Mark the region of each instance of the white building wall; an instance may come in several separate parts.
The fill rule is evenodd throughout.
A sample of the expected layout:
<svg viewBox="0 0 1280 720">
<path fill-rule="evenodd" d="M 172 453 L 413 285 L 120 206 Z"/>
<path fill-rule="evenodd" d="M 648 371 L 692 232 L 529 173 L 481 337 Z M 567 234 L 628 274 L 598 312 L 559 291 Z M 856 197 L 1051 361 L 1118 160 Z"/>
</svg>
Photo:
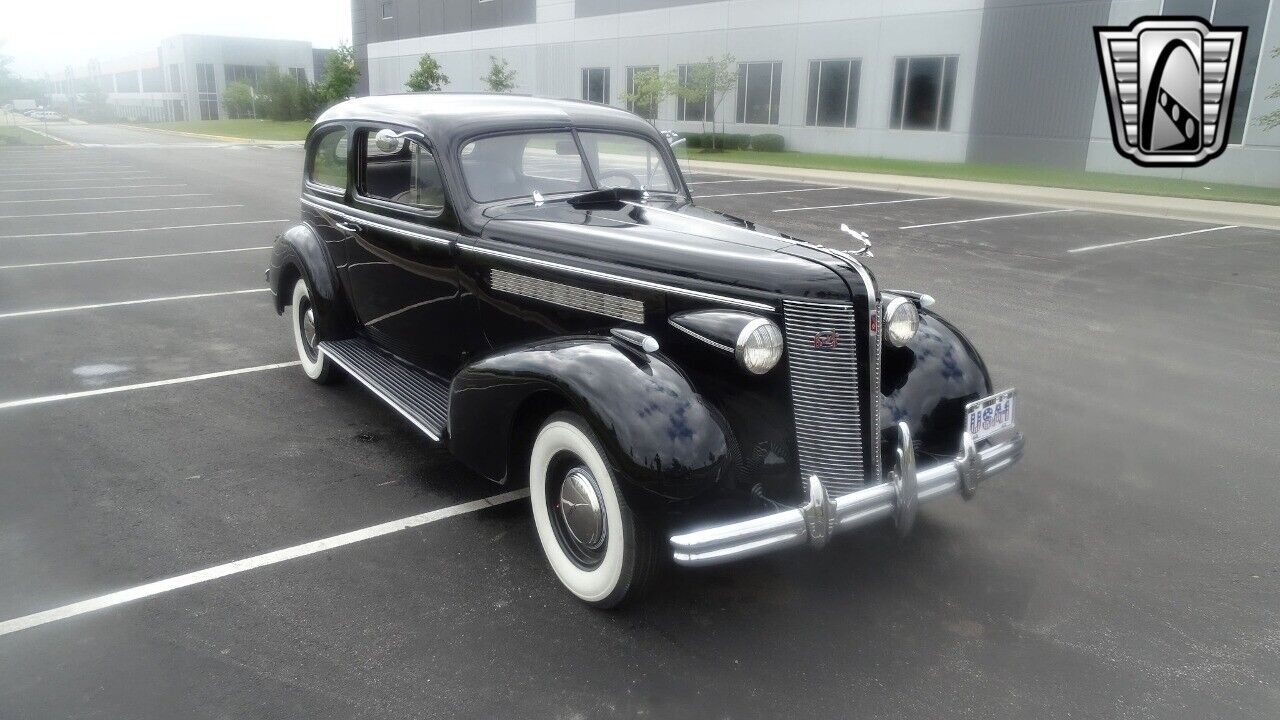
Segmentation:
<svg viewBox="0 0 1280 720">
<path fill-rule="evenodd" d="M 581 68 L 610 67 L 610 103 L 623 108 L 627 66 L 658 65 L 663 72 L 728 53 L 740 61 L 782 61 L 783 72 L 778 125 L 726 124 L 730 132 L 782 134 L 790 149 L 959 162 L 966 159 L 968 127 L 981 32 L 982 0 L 886 0 L 854 3 L 847 0 L 734 0 L 573 19 L 573 0 L 538 0 L 536 24 L 375 43 L 368 46 L 370 90 L 374 94 L 405 92 L 405 82 L 424 53 L 430 53 L 450 78 L 449 91 L 485 90 L 481 77 L 489 70 L 489 55 L 506 59 L 517 74 L 517 92 L 553 97 L 581 98 Z M 899 55 L 959 55 L 951 131 L 889 130 L 894 61 Z M 810 59 L 861 59 L 858 123 L 856 128 L 814 128 L 804 126 Z M 675 122 L 676 100 L 668 99 L 659 109 L 659 126 L 697 132 L 702 124 Z M 733 120 L 736 107 L 736 92 L 729 91 L 716 116 Z"/>
</svg>

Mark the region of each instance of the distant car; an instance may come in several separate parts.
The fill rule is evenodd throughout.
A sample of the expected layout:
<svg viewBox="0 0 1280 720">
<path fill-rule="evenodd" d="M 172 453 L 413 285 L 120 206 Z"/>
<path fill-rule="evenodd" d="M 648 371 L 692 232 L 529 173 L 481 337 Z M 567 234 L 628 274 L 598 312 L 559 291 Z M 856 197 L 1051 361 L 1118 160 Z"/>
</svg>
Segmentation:
<svg viewBox="0 0 1280 720">
<path fill-rule="evenodd" d="M 497 95 L 433 93 L 353 99 L 324 112 L 308 134 L 300 222 L 276 239 L 267 277 L 279 314 L 289 309 L 292 339 L 307 377 L 324 384 L 344 371 L 481 475 L 512 488 L 528 484 L 537 537 L 555 575 L 576 597 L 599 607 L 613 606 L 641 587 L 664 555 L 683 565 L 709 565 L 797 545 L 824 546 L 832 534 L 892 517 L 901 533 L 911 530 L 919 503 L 956 493 L 968 498 L 983 480 L 1011 466 L 1023 453 L 1012 390 L 995 391 L 982 358 L 959 330 L 931 311 L 928 295 L 881 288 L 868 268 L 865 237 L 853 233 L 856 251 L 839 251 L 695 205 L 667 139 L 638 116 L 599 104 Z"/>
<path fill-rule="evenodd" d="M 66 119 L 62 115 L 54 111 L 42 110 L 38 110 L 30 113 L 29 116 L 34 119 L 45 121 L 58 121 Z"/>
</svg>

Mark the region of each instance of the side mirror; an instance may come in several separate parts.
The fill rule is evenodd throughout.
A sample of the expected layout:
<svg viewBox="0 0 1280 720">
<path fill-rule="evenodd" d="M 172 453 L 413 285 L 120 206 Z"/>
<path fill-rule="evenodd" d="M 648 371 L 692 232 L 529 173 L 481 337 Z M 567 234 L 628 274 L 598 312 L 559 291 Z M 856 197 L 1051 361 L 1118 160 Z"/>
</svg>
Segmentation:
<svg viewBox="0 0 1280 720">
<path fill-rule="evenodd" d="M 375 146 L 382 152 L 386 154 L 393 154 L 399 152 L 404 141 L 401 135 L 389 129 L 383 129 L 378 131 L 375 137 Z"/>
</svg>

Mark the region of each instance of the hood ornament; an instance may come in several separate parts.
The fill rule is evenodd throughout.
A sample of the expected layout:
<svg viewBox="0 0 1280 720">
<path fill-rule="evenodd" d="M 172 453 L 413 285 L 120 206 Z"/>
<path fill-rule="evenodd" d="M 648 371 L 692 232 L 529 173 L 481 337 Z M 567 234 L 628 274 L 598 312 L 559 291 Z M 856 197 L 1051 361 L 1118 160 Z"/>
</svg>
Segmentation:
<svg viewBox="0 0 1280 720">
<path fill-rule="evenodd" d="M 843 232 L 851 236 L 856 240 L 861 243 L 861 247 L 852 250 L 850 254 L 867 257 L 875 257 L 871 250 L 871 244 L 868 233 L 857 231 L 851 228 L 846 224 L 842 223 L 839 228 Z"/>
</svg>

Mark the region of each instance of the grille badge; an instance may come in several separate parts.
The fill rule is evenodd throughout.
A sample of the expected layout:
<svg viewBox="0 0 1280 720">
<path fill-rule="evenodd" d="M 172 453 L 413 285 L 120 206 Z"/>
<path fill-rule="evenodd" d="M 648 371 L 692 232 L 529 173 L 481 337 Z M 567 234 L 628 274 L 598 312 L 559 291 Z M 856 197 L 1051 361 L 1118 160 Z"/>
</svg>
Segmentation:
<svg viewBox="0 0 1280 720">
<path fill-rule="evenodd" d="M 838 332 L 831 330 L 826 330 L 815 334 L 812 341 L 814 349 L 828 349 L 838 347 L 840 343 L 840 336 Z"/>
</svg>

